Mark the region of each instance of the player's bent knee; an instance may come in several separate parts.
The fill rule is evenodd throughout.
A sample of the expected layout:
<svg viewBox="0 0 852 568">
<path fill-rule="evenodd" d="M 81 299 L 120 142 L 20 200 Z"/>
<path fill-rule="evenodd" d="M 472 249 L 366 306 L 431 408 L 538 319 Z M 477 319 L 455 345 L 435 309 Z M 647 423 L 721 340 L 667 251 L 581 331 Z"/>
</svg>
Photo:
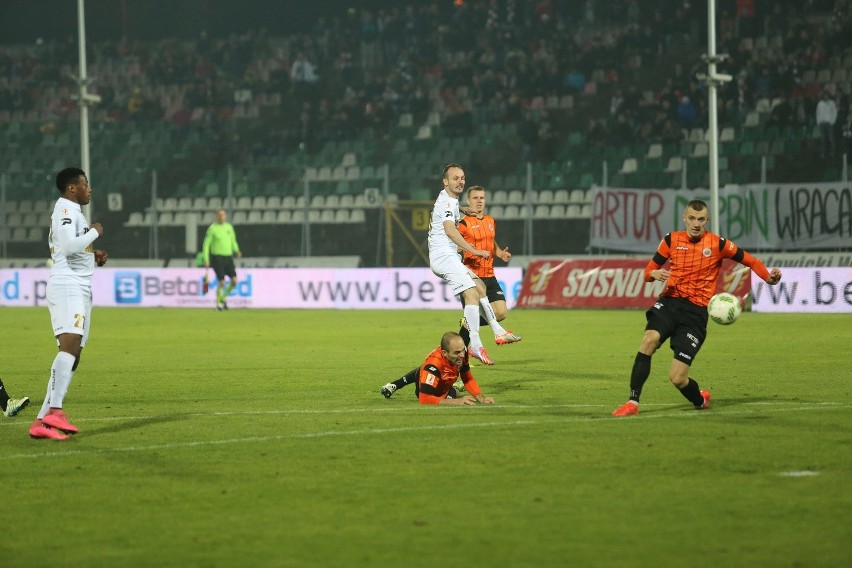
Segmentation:
<svg viewBox="0 0 852 568">
<path fill-rule="evenodd" d="M 640 351 L 647 354 L 653 354 L 660 347 L 660 334 L 654 330 L 646 330 L 641 341 Z"/>
</svg>

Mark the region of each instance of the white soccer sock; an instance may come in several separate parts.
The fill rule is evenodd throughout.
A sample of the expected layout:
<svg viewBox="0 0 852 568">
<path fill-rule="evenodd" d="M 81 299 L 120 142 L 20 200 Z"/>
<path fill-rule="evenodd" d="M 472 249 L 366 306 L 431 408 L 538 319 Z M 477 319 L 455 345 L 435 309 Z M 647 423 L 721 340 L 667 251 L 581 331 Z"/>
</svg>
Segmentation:
<svg viewBox="0 0 852 568">
<path fill-rule="evenodd" d="M 476 305 L 465 305 L 464 310 L 464 314 L 470 335 L 470 348 L 476 350 L 480 349 L 483 345 L 481 340 L 479 328 L 479 307 Z"/>
<path fill-rule="evenodd" d="M 47 396 L 38 415 L 39 419 L 43 418 L 50 408 L 62 408 L 64 397 L 70 384 L 73 373 L 72 369 L 75 362 L 75 357 L 68 353 L 61 351 L 57 353 L 51 368 L 51 378 L 48 384 L 48 391 Z"/>
<path fill-rule="evenodd" d="M 496 336 L 505 334 L 506 331 L 497 320 L 496 315 L 487 297 L 480 299 L 480 309 L 495 335 Z"/>
</svg>

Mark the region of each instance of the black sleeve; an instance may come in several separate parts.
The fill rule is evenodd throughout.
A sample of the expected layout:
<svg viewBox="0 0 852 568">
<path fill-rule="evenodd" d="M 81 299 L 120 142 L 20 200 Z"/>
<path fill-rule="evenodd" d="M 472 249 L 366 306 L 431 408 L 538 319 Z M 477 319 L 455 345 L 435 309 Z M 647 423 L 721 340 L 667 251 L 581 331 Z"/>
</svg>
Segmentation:
<svg viewBox="0 0 852 568">
<path fill-rule="evenodd" d="M 434 396 L 440 396 L 440 392 L 436 389 L 434 385 L 429 385 L 421 380 L 418 381 L 419 387 L 419 392 Z M 428 363 L 421 368 L 421 376 L 422 378 L 424 373 L 431 374 L 440 379 L 441 373 L 436 366 Z"/>
<path fill-rule="evenodd" d="M 660 266 L 664 265 L 668 258 L 660 254 L 659 251 L 656 251 L 652 259 L 656 264 Z M 667 233 L 664 238 L 664 240 L 669 248 L 671 247 L 671 233 Z"/>
<path fill-rule="evenodd" d="M 735 253 L 731 258 L 731 259 L 741 264 L 744 257 L 745 252 L 742 248 L 738 247 Z M 727 244 L 727 240 L 723 237 L 720 237 L 719 244 L 719 250 L 720 252 L 724 250 Z"/>
</svg>

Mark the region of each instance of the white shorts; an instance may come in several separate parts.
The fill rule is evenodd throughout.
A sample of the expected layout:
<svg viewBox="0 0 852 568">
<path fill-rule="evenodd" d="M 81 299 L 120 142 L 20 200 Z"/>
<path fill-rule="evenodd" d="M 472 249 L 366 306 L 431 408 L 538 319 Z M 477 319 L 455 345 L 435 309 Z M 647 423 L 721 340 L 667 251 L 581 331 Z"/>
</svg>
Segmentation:
<svg viewBox="0 0 852 568">
<path fill-rule="evenodd" d="M 474 278 L 476 277 L 473 272 L 464 265 L 458 255 L 451 254 L 434 257 L 430 256 L 430 267 L 434 274 L 446 281 L 451 288 L 454 294 L 459 294 L 465 290 L 475 287 Z"/>
<path fill-rule="evenodd" d="M 90 287 L 81 286 L 80 284 L 51 278 L 47 282 L 46 297 L 48 304 L 54 336 L 69 333 L 77 334 L 82 336 L 81 346 L 85 346 L 89 334 L 90 320 L 92 308 L 92 295 Z"/>
</svg>

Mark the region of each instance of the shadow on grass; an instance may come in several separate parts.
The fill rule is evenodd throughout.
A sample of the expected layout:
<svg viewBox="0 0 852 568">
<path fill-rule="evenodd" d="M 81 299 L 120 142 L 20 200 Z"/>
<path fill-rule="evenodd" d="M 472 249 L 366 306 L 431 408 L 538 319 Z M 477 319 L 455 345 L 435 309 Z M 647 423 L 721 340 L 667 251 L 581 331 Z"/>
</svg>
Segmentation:
<svg viewBox="0 0 852 568">
<path fill-rule="evenodd" d="M 123 432 L 158 424 L 162 424 L 192 419 L 191 418 L 195 415 L 185 414 L 183 415 L 167 415 L 147 417 L 128 420 L 115 423 L 108 426 L 92 429 L 86 429 L 86 437 Z"/>
</svg>

